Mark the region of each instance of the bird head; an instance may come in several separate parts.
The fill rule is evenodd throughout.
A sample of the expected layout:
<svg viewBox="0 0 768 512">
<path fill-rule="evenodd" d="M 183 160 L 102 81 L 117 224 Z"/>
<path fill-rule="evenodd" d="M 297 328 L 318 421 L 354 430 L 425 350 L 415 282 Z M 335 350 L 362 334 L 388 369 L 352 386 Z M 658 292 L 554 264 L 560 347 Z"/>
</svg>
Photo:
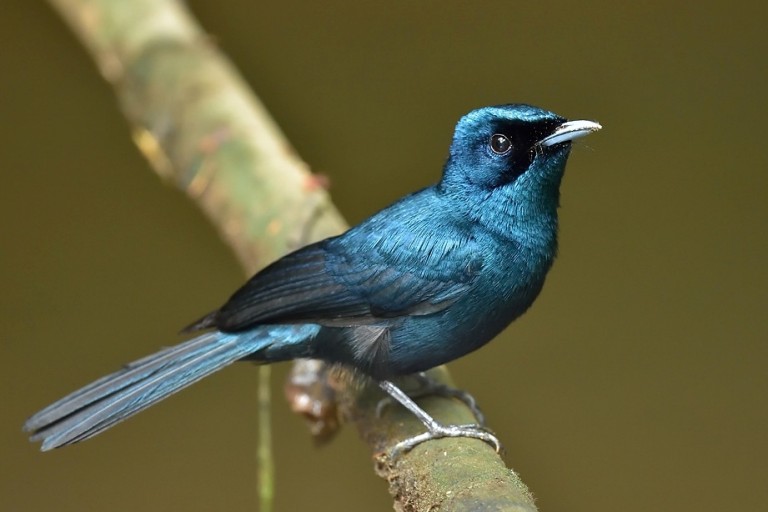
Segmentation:
<svg viewBox="0 0 768 512">
<path fill-rule="evenodd" d="M 556 195 L 570 149 L 572 140 L 600 129 L 601 125 L 592 121 L 569 121 L 549 111 L 523 104 L 510 104 L 480 108 L 465 115 L 457 123 L 441 185 L 443 189 L 454 192 L 464 192 L 491 191 L 501 187 L 553 188 Z M 517 185 L 518 180 L 526 183 Z"/>
</svg>

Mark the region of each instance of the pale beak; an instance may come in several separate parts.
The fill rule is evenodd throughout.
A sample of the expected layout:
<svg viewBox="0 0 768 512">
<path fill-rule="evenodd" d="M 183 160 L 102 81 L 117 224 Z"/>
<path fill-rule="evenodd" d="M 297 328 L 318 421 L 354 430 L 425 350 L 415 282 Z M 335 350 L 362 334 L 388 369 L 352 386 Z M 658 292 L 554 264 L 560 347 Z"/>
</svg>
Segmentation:
<svg viewBox="0 0 768 512">
<path fill-rule="evenodd" d="M 537 145 L 547 147 L 564 142 L 571 141 L 597 131 L 603 127 L 598 123 L 593 121 L 580 120 L 565 122 L 555 129 L 553 133 L 539 141 Z"/>
</svg>

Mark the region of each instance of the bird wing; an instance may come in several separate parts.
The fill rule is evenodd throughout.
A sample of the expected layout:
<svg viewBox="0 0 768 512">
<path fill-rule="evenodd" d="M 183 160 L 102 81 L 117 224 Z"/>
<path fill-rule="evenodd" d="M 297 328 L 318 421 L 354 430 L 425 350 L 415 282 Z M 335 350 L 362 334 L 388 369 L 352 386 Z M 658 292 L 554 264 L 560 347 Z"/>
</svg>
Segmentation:
<svg viewBox="0 0 768 512">
<path fill-rule="evenodd" d="M 311 322 L 326 325 L 367 325 L 382 319 L 414 315 L 425 315 L 443 310 L 468 292 L 482 266 L 482 258 L 469 252 L 465 244 L 446 242 L 444 237 L 429 243 L 429 237 L 397 241 L 398 237 L 358 240 L 353 236 L 342 236 L 313 244 L 281 258 L 254 276 L 217 311 L 192 326 L 193 329 L 213 326 L 226 331 L 237 331 L 259 323 L 292 323 Z"/>
</svg>

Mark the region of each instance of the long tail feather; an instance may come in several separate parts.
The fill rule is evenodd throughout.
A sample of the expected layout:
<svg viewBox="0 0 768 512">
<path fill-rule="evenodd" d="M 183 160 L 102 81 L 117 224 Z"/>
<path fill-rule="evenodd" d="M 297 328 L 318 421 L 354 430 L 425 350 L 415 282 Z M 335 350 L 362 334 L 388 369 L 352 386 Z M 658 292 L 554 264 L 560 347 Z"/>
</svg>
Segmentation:
<svg viewBox="0 0 768 512">
<path fill-rule="evenodd" d="M 273 345 L 284 347 L 299 344 L 316 334 L 315 326 L 265 326 L 234 334 L 212 332 L 203 334 L 195 338 L 129 364 L 119 371 L 105 377 L 63 398 L 32 416 L 24 425 L 24 430 L 32 432 L 31 441 L 42 441 L 41 450 L 45 451 L 87 439 L 109 428 L 161 400 L 224 367 L 255 352 L 267 350 Z"/>
</svg>

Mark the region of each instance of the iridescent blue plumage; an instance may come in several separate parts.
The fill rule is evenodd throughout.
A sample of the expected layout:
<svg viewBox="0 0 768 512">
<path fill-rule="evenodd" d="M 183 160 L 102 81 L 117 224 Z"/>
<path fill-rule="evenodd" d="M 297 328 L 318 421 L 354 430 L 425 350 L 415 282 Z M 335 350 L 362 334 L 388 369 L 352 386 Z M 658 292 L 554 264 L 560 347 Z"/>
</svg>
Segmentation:
<svg viewBox="0 0 768 512">
<path fill-rule="evenodd" d="M 313 244 L 288 255 L 262 270 L 237 291 L 224 306 L 192 325 L 189 330 L 216 329 L 144 359 L 65 398 L 32 417 L 25 426 L 48 449 L 86 439 L 239 358 L 267 362 L 308 357 L 344 364 L 379 381 L 384 389 L 417 414 L 434 435 L 465 435 L 490 440 L 477 432 L 434 426 L 392 391 L 391 377 L 422 371 L 455 359 L 484 345 L 531 305 L 542 287 L 557 250 L 557 214 L 559 187 L 572 139 L 600 128 L 596 123 L 581 121 L 569 122 L 554 114 L 528 105 L 505 105 L 474 110 L 458 122 L 441 183 L 411 194 L 339 236 Z"/>
</svg>

